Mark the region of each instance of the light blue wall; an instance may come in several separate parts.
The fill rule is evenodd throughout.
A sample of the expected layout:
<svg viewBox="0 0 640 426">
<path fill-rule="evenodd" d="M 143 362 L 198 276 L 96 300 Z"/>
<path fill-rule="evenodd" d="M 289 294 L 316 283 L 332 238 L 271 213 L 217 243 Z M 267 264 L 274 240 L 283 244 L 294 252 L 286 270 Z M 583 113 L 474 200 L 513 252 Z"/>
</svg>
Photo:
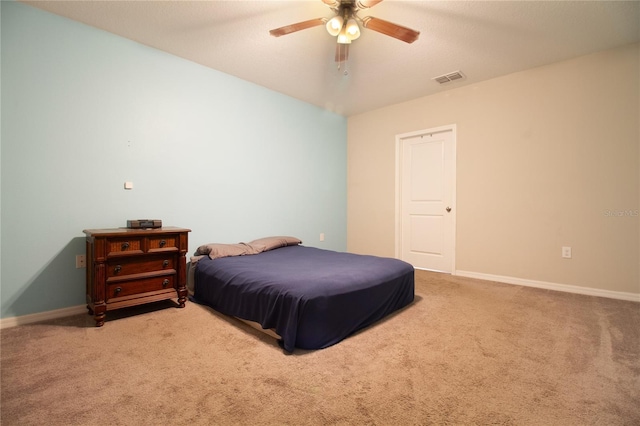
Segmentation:
<svg viewBox="0 0 640 426">
<path fill-rule="evenodd" d="M 84 304 L 85 300 L 85 269 L 75 269 L 75 255 L 85 253 L 83 229 L 124 226 L 129 218 L 159 218 L 164 224 L 190 228 L 190 254 L 201 244 L 212 242 L 236 243 L 270 235 L 296 235 L 307 245 L 346 251 L 346 118 L 244 81 L 99 30 L 18 3 L 2 1 L 1 6 L 1 120 L 1 318 L 6 318 Z M 124 181 L 133 181 L 134 190 L 123 190 Z M 327 234 L 325 242 L 318 241 L 320 232 Z"/>
</svg>

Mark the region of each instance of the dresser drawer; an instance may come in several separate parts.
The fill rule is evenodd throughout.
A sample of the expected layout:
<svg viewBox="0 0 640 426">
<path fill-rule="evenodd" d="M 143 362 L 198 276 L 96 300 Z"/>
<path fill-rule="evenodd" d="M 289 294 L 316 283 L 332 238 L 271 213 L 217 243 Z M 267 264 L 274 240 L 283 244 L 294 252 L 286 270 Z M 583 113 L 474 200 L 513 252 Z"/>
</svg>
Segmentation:
<svg viewBox="0 0 640 426">
<path fill-rule="evenodd" d="M 174 291 L 175 275 L 165 275 L 167 276 L 162 276 L 136 280 L 117 282 L 119 283 L 108 284 L 106 298 L 108 303 L 110 300 L 111 302 L 133 296 L 138 297 L 143 293 L 154 292 L 165 290 L 169 290 Z"/>
<path fill-rule="evenodd" d="M 143 243 L 144 239 L 139 237 L 135 237 L 131 238 L 111 238 L 106 240 L 107 247 L 106 248 L 106 252 L 107 256 L 113 255 L 117 255 L 139 253 L 143 253 Z"/>
<path fill-rule="evenodd" d="M 106 268 L 107 274 L 107 278 L 120 277 L 149 272 L 175 270 L 176 268 L 176 257 L 170 254 L 163 256 L 156 255 L 152 257 L 145 256 L 142 258 L 123 258 L 109 261 Z"/>
<path fill-rule="evenodd" d="M 177 250 L 177 235 L 164 235 L 162 236 L 152 236 L 148 238 L 149 244 L 149 252 L 160 250 L 164 250 L 171 249 Z"/>
</svg>

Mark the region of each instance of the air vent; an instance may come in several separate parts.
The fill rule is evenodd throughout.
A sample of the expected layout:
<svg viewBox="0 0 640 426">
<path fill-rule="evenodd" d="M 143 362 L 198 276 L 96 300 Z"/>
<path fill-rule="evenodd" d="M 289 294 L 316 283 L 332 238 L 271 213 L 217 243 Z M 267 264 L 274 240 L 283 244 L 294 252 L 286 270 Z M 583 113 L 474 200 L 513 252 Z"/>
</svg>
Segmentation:
<svg viewBox="0 0 640 426">
<path fill-rule="evenodd" d="M 439 76 L 432 79 L 433 80 L 434 80 L 440 84 L 442 84 L 461 79 L 463 79 L 466 77 L 459 71 L 455 71 L 450 73 Z"/>
</svg>

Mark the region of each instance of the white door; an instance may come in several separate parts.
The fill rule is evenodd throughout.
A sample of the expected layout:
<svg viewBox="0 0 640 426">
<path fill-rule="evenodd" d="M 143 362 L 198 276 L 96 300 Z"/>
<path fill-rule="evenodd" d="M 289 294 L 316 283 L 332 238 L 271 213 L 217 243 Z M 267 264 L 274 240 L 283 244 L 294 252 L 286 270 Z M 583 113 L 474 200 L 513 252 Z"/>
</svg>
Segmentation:
<svg viewBox="0 0 640 426">
<path fill-rule="evenodd" d="M 454 269 L 455 257 L 455 125 L 396 136 L 397 171 L 396 246 L 396 256 L 417 268 L 452 273 Z"/>
</svg>

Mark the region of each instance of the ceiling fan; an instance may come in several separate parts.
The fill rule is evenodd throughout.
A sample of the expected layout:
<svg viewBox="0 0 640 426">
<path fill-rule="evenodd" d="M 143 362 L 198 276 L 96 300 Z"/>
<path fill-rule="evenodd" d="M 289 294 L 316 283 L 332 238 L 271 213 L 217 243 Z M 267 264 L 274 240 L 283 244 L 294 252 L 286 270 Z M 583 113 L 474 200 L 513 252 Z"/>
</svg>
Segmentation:
<svg viewBox="0 0 640 426">
<path fill-rule="evenodd" d="M 370 8 L 384 0 L 320 0 L 329 6 L 335 15 L 332 19 L 318 18 L 300 22 L 270 30 L 272 36 L 278 37 L 302 30 L 318 26 L 325 25 L 327 30 L 330 35 L 337 37 L 336 53 L 335 58 L 336 62 L 345 62 L 348 58 L 349 44 L 360 36 L 359 21 L 364 28 L 372 30 L 408 43 L 412 43 L 418 39 L 420 32 L 415 30 L 377 18 L 368 16 L 361 19 L 356 13 L 361 10 Z"/>
</svg>

